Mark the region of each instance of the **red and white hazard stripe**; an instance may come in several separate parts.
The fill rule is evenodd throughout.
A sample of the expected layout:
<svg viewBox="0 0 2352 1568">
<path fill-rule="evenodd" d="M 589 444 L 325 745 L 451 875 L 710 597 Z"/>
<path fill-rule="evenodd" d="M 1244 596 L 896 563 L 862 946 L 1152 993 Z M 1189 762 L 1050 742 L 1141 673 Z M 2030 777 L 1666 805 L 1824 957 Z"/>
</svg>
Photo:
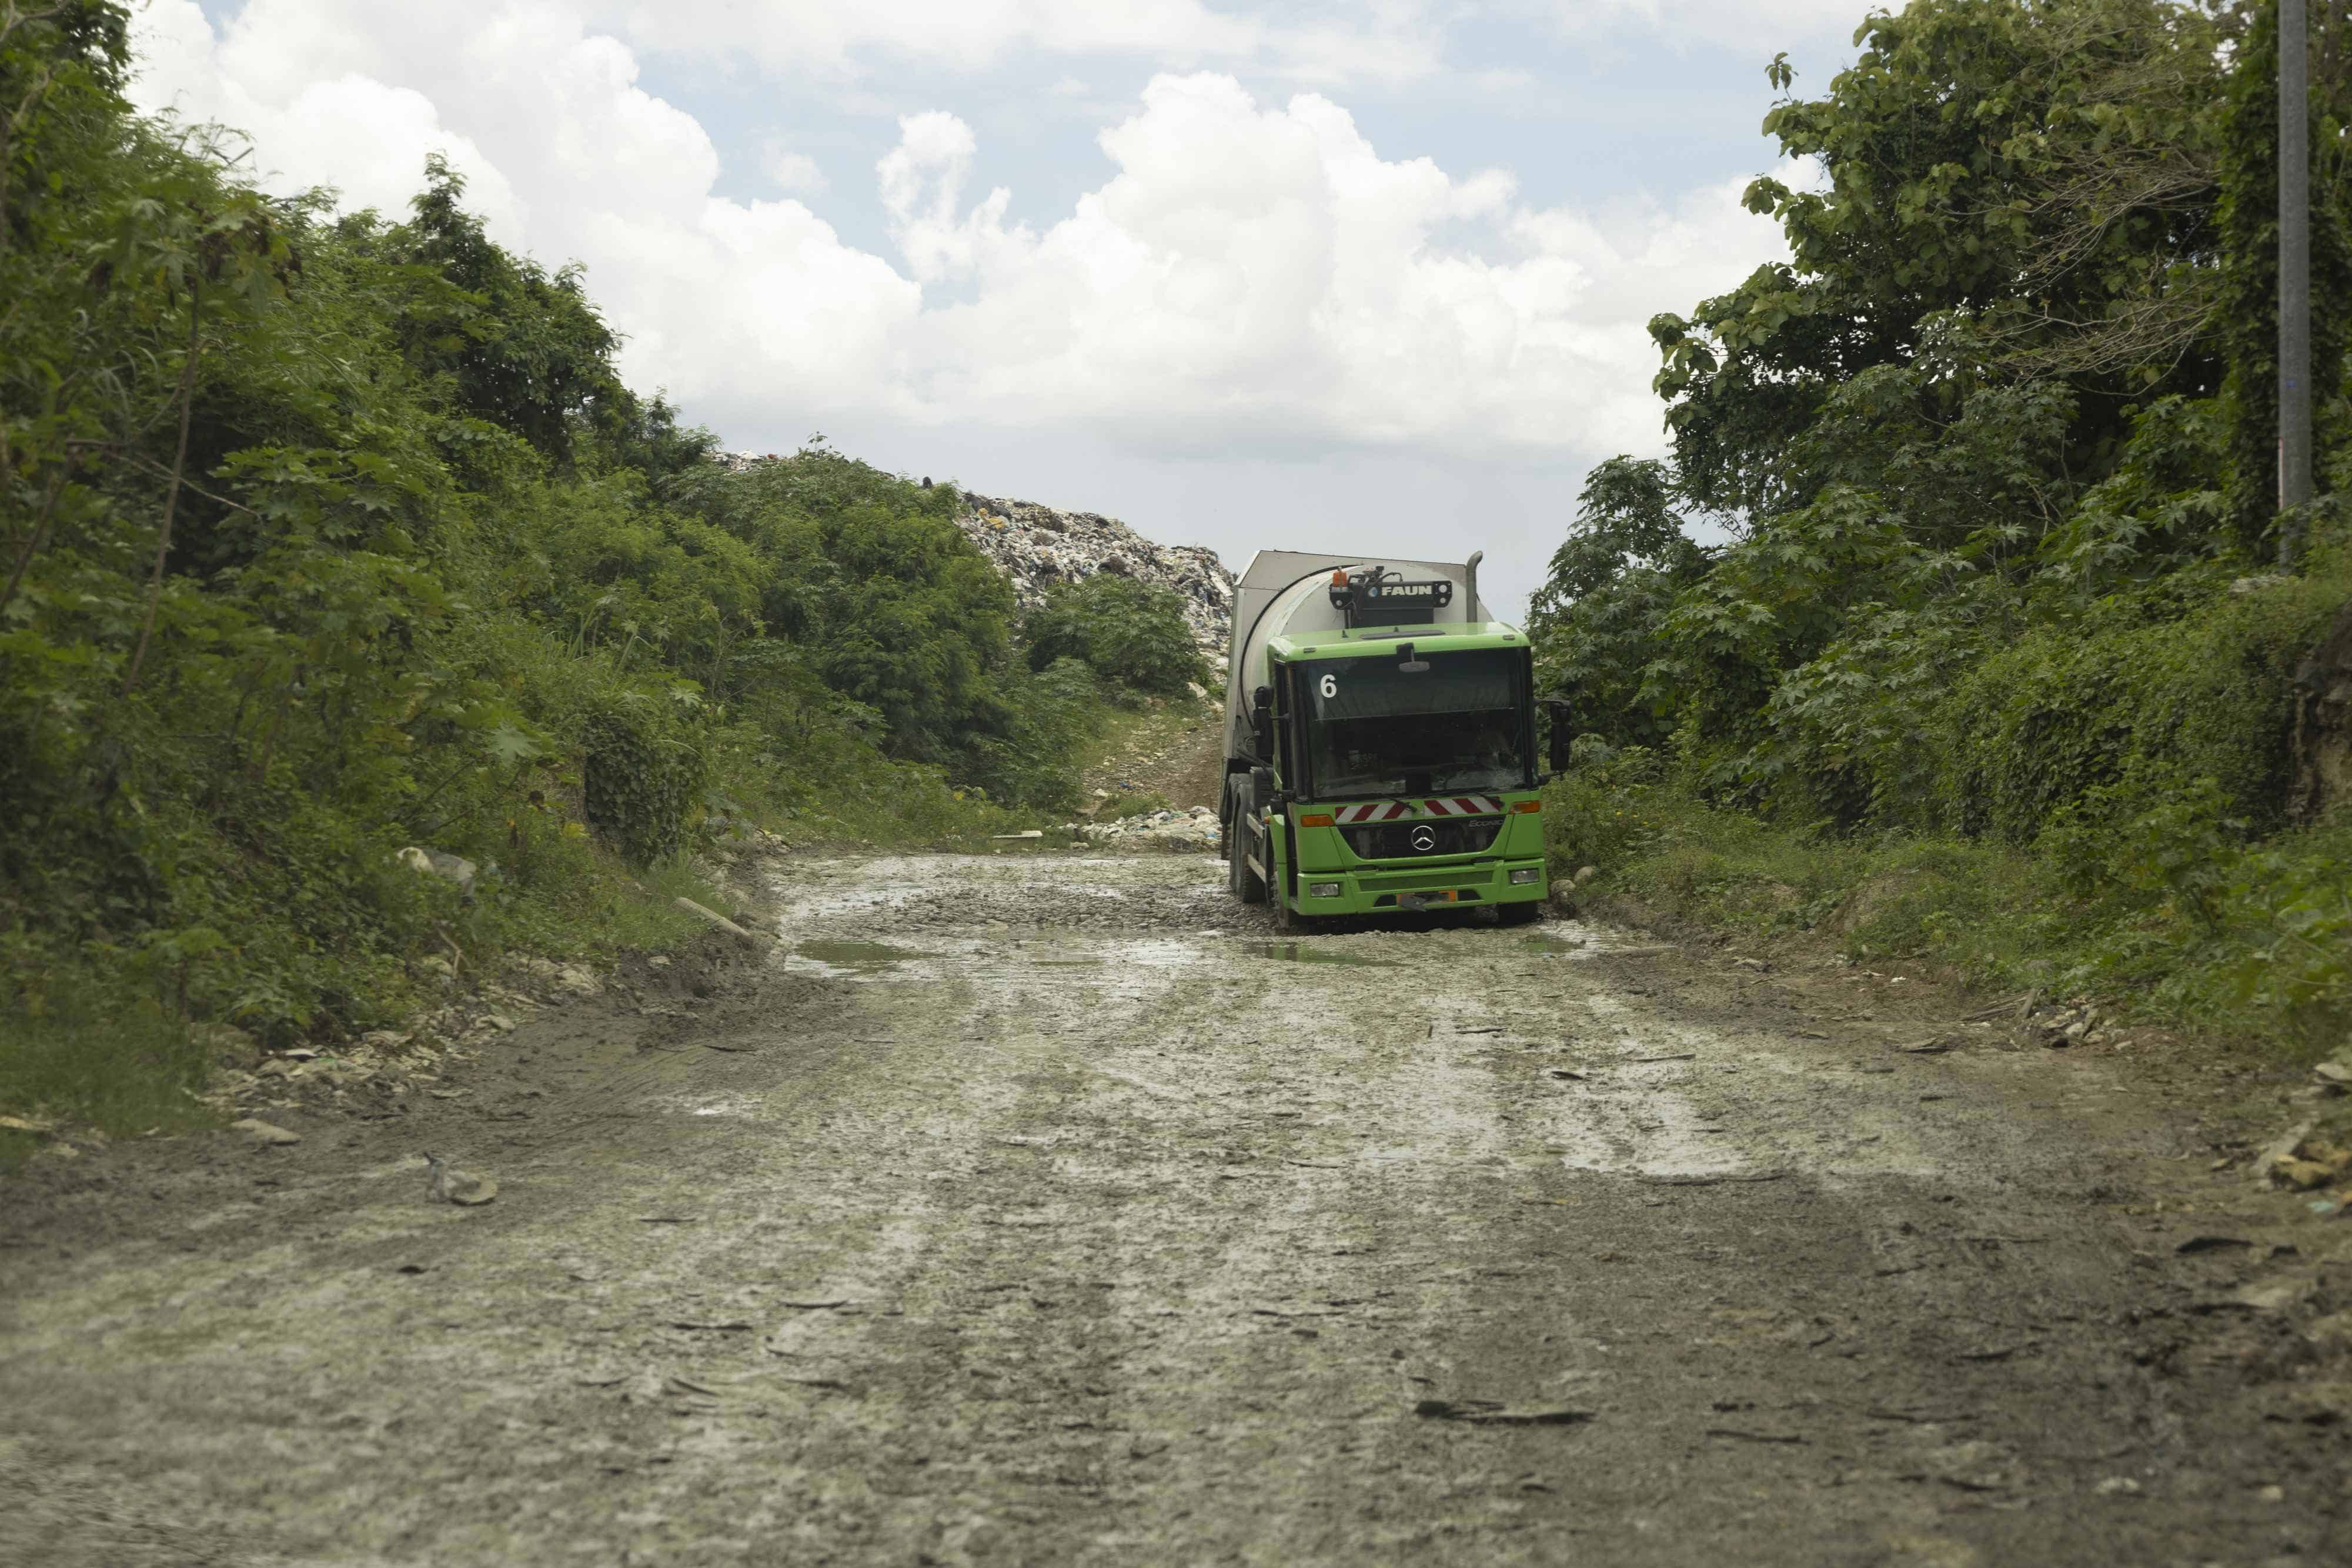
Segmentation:
<svg viewBox="0 0 2352 1568">
<path fill-rule="evenodd" d="M 1410 815 L 1412 809 L 1407 802 L 1391 800 L 1370 802 L 1335 808 L 1334 815 L 1338 822 L 1343 824 L 1391 821 Z"/>
<path fill-rule="evenodd" d="M 1435 817 L 1463 817 L 1487 814 L 1500 814 L 1505 807 L 1498 798 L 1480 795 L 1426 800 L 1423 803 L 1427 814 Z"/>
</svg>

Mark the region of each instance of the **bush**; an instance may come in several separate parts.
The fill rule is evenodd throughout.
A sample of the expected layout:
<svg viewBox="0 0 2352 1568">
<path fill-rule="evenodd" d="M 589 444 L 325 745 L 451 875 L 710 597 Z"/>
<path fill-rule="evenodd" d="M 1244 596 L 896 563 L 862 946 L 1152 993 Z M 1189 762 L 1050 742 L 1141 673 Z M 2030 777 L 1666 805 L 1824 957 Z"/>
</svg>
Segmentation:
<svg viewBox="0 0 2352 1568">
<path fill-rule="evenodd" d="M 699 737 L 661 711 L 659 698 L 637 692 L 628 692 L 588 718 L 582 727 L 583 806 L 588 823 L 607 837 L 633 864 L 644 865 L 672 857 L 687 846 L 689 831 L 701 812 L 709 769 Z"/>
<path fill-rule="evenodd" d="M 2026 845 L 2062 815 L 2080 825 L 2085 802 L 2097 802 L 2090 816 L 2121 825 L 2203 779 L 2211 780 L 2250 832 L 2275 828 L 2284 797 L 2294 665 L 2323 632 L 2345 591 L 2332 582 L 2294 579 L 2235 597 L 2212 581 L 2206 601 L 2178 608 L 2117 601 L 2081 622 L 2044 626 L 1984 658 L 1963 674 L 1937 717 L 1944 757 L 1937 781 L 1943 817 L 1952 829 Z"/>
<path fill-rule="evenodd" d="M 1102 572 L 1074 586 L 1056 586 L 1045 605 L 1030 614 L 1024 629 L 1032 669 L 1044 670 L 1065 657 L 1081 660 L 1103 679 L 1140 692 L 1179 694 L 1190 684 L 1209 685 L 1210 673 L 1184 619 L 1182 600 L 1176 592 L 1117 574 Z"/>
</svg>

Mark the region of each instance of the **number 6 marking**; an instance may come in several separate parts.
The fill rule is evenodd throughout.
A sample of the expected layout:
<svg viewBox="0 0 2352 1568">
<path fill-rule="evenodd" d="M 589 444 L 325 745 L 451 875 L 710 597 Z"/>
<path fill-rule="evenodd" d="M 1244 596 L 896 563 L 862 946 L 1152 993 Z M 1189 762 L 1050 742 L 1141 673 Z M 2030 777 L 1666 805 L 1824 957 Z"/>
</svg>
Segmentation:
<svg viewBox="0 0 2352 1568">
<path fill-rule="evenodd" d="M 1331 674 L 1326 674 L 1320 678 L 1319 690 L 1322 697 L 1328 699 L 1336 697 L 1337 692 L 1336 676 Z"/>
</svg>

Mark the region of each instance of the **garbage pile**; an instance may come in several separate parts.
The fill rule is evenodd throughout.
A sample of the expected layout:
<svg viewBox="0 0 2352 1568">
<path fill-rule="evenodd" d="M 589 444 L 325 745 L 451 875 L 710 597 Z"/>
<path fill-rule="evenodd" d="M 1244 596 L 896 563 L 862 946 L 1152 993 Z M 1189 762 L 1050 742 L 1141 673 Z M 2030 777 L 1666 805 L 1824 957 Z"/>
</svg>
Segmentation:
<svg viewBox="0 0 2352 1568">
<path fill-rule="evenodd" d="M 1148 540 L 1117 519 L 1087 512 L 1065 512 L 1031 502 L 989 497 L 966 491 L 956 521 L 964 533 L 1013 582 L 1018 601 L 1024 610 L 1042 604 L 1053 585 L 1075 583 L 1101 572 L 1116 573 L 1174 591 L 1184 601 L 1186 618 L 1197 643 L 1215 666 L 1227 656 L 1235 579 L 1212 549 L 1202 546 L 1164 547 Z M 748 473 L 766 464 L 793 461 L 786 454 L 723 451 L 712 454 L 712 460 L 730 473 Z"/>
<path fill-rule="evenodd" d="M 1185 810 L 1166 809 L 1096 822 L 1073 822 L 1066 827 L 1074 841 L 1111 849 L 1188 852 L 1217 851 L 1222 840 L 1221 826 L 1215 810 L 1206 805 Z"/>
<path fill-rule="evenodd" d="M 956 520 L 979 549 L 1011 579 L 1024 608 L 1042 603 L 1052 586 L 1080 581 L 1099 572 L 1116 573 L 1174 591 L 1184 601 L 1186 618 L 1197 643 L 1213 662 L 1226 655 L 1235 580 L 1213 550 L 1202 546 L 1164 547 L 1147 540 L 1119 521 L 1092 513 L 1067 513 L 1030 502 L 992 498 L 966 492 L 967 508 Z"/>
</svg>

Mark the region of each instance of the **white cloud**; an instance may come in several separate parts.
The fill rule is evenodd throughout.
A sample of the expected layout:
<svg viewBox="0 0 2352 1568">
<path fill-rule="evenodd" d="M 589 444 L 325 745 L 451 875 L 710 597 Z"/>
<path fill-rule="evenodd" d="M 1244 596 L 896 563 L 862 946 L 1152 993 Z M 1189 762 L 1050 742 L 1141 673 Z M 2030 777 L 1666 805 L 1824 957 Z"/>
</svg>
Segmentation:
<svg viewBox="0 0 2352 1568">
<path fill-rule="evenodd" d="M 812 156 L 793 150 L 772 138 L 760 149 L 760 166 L 773 185 L 782 192 L 819 194 L 827 190 L 829 183 L 821 167 Z"/>
<path fill-rule="evenodd" d="M 1563 31 L 1572 35 L 1597 26 L 1634 26 L 1686 43 L 1720 43 L 1735 37 L 1744 48 L 1756 40 L 1792 39 L 1799 33 L 1813 36 L 1827 32 L 1848 36 L 1871 10 L 1902 11 L 1906 0 L 1522 0 L 1512 8 L 1547 16 Z"/>
<path fill-rule="evenodd" d="M 1195 0 L 772 0 L 748 6 L 735 0 L 593 0 L 592 15 L 637 48 L 733 62 L 749 60 L 775 76 L 849 76 L 861 55 L 883 55 L 975 71 L 1024 51 L 1067 57 L 1126 54 L 1168 63 L 1253 62 L 1270 66 L 1298 80 L 1411 80 L 1434 68 L 1438 36 L 1421 0 L 1331 5 L 1316 16 L 1296 3 L 1260 10 L 1216 6 Z"/>
<path fill-rule="evenodd" d="M 1384 162 L 1340 107 L 1312 94 L 1270 109 L 1223 75 L 1154 78 L 1138 111 L 1099 139 L 1119 172 L 1042 235 L 1005 224 L 1003 190 L 966 211 L 956 205 L 973 148 L 970 130 L 945 114 L 914 117 L 880 170 L 897 240 L 919 279 L 963 281 L 971 298 L 925 310 L 907 362 L 918 372 L 906 390 L 934 416 L 1106 425 L 1159 444 L 1433 444 L 1453 450 L 1655 448 L 1659 442 L 1646 319 L 1732 284 L 1779 246 L 1771 226 L 1739 209 L 1738 180 L 1690 194 L 1672 208 L 1601 217 L 1524 207 L 1506 173 L 1453 177 L 1428 160 Z"/>
<path fill-rule="evenodd" d="M 742 203 L 712 195 L 721 155 L 697 120 L 640 88 L 633 49 L 551 0 L 415 0 L 401 9 L 347 0 L 255 0 L 216 37 L 190 0 L 158 0 L 145 15 L 140 101 L 245 127 L 278 188 L 331 182 L 355 204 L 398 210 L 430 150 L 446 151 L 497 236 L 552 262 L 579 258 L 625 346 L 625 370 L 697 409 L 752 410 L 790 430 L 878 418 L 942 427 L 1069 432 L 1154 450 L 1328 451 L 1370 446 L 1447 455 L 1588 455 L 1660 445 L 1645 319 L 1728 286 L 1780 246 L 1769 225 L 1738 209 L 1736 180 L 1638 210 L 1597 213 L 1529 207 L 1503 172 L 1451 173 L 1429 160 L 1385 161 L 1339 104 L 1315 93 L 1268 105 L 1222 73 L 1160 74 L 1098 141 L 1117 171 L 1042 231 L 1009 221 L 1010 192 L 967 199 L 978 140 L 953 114 L 909 115 L 875 177 L 896 259 L 858 249 L 801 199 Z M 1198 6 L 1093 7 L 1005 2 L 982 19 L 1058 39 L 1213 33 L 1225 25 Z M 780 188 L 812 192 L 797 153 L 742 149 Z M 984 27 L 940 9 L 939 24 L 982 48 Z M 842 6 L 824 13 L 836 36 L 863 25 Z"/>
</svg>

